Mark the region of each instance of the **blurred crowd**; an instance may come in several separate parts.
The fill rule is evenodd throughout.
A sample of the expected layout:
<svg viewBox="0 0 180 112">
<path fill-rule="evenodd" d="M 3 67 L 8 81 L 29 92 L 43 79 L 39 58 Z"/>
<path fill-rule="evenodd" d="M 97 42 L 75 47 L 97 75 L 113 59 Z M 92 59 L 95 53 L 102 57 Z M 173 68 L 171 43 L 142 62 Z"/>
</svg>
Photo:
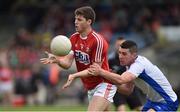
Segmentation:
<svg viewBox="0 0 180 112">
<path fill-rule="evenodd" d="M 6 45 L 0 48 L 0 103 L 4 105 L 41 104 L 52 104 L 56 96 L 56 92 L 51 92 L 57 90 L 56 88 L 58 84 L 61 68 L 53 65 L 45 66 L 39 63 L 40 57 L 44 56 L 43 53 L 45 50 L 49 51 L 49 45 L 52 38 L 53 37 L 60 34 L 70 36 L 74 31 L 74 9 L 83 5 L 91 5 L 95 10 L 97 15 L 94 27 L 98 32 L 105 36 L 107 41 L 112 44 L 116 38 L 122 35 L 126 38 L 134 40 L 138 43 L 140 48 L 144 48 L 153 45 L 158 39 L 156 33 L 160 26 L 180 26 L 180 2 L 164 0 L 164 1 L 158 0 L 160 1 L 153 0 L 152 2 L 137 0 L 133 2 L 122 0 L 74 0 L 12 0 L 7 0 L 5 1 L 0 1 L 0 16 L 6 18 L 9 23 L 13 26 L 16 33 L 11 37 L 9 37 Z M 44 87 L 48 95 L 44 98 L 38 97 L 39 89 L 40 87 L 42 91 L 42 87 Z M 83 92 L 81 92 L 82 96 L 79 96 L 83 102 Z"/>
</svg>

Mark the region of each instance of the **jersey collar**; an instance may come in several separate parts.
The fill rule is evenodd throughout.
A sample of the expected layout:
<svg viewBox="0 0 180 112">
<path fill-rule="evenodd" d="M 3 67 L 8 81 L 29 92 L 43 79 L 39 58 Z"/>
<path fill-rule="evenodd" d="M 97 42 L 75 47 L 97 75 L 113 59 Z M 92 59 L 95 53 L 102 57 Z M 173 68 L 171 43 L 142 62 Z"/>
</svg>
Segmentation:
<svg viewBox="0 0 180 112">
<path fill-rule="evenodd" d="M 80 33 L 80 38 L 83 40 L 87 39 L 90 34 L 92 34 L 93 30 L 92 29 L 89 33 L 89 34 L 86 35 L 88 36 L 83 37 L 81 35 Z"/>
</svg>

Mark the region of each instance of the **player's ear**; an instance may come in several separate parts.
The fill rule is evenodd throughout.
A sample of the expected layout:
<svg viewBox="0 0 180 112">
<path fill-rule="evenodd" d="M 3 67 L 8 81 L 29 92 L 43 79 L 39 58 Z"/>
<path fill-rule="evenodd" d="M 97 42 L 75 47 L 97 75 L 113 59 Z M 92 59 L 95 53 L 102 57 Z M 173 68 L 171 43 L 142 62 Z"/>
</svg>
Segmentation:
<svg viewBox="0 0 180 112">
<path fill-rule="evenodd" d="M 132 54 L 135 59 L 137 57 L 137 53 L 135 52 L 132 53 Z"/>
<path fill-rule="evenodd" d="M 90 26 L 92 24 L 92 20 L 90 19 L 87 20 L 87 21 Z"/>
</svg>

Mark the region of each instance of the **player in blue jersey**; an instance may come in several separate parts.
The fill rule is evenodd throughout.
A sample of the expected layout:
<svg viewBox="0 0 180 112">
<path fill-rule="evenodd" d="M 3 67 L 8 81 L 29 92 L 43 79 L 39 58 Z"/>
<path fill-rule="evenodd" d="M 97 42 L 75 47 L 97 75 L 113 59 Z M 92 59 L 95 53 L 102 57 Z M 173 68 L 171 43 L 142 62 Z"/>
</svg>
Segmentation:
<svg viewBox="0 0 180 112">
<path fill-rule="evenodd" d="M 142 111 L 176 111 L 178 107 L 178 101 L 176 93 L 173 90 L 168 80 L 167 79 L 158 67 L 154 65 L 146 58 L 142 56 L 138 55 L 137 51 L 138 51 L 136 43 L 132 41 L 126 40 L 128 41 L 123 42 L 120 47 L 119 50 L 119 54 L 120 64 L 123 66 L 127 66 L 127 71 L 126 71 L 121 75 L 107 71 L 103 69 L 98 65 L 94 64 L 90 66 L 89 73 L 96 76 L 99 75 L 113 82 L 117 85 L 118 89 L 119 92 L 122 93 L 126 94 L 132 92 L 133 88 L 134 88 L 134 84 L 142 90 L 147 96 L 147 101 L 143 107 Z"/>
</svg>

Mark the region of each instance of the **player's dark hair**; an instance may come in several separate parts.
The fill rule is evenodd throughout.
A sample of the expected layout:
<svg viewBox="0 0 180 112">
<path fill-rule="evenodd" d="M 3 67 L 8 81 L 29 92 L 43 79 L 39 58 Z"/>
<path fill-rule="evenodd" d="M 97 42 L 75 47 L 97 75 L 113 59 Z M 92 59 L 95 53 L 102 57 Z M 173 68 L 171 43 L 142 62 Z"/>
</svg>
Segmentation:
<svg viewBox="0 0 180 112">
<path fill-rule="evenodd" d="M 130 40 L 128 40 L 124 41 L 121 45 L 121 48 L 128 49 L 129 49 L 130 52 L 133 53 L 138 51 L 138 48 L 136 43 L 135 42 Z"/>
<path fill-rule="evenodd" d="M 75 15 L 83 15 L 86 20 L 91 19 L 92 23 L 91 24 L 95 22 L 95 18 L 96 16 L 95 12 L 93 8 L 89 6 L 82 6 L 84 7 L 77 8 L 75 11 Z"/>
<path fill-rule="evenodd" d="M 116 39 L 118 40 L 125 40 L 124 37 L 121 36 Z"/>
</svg>

